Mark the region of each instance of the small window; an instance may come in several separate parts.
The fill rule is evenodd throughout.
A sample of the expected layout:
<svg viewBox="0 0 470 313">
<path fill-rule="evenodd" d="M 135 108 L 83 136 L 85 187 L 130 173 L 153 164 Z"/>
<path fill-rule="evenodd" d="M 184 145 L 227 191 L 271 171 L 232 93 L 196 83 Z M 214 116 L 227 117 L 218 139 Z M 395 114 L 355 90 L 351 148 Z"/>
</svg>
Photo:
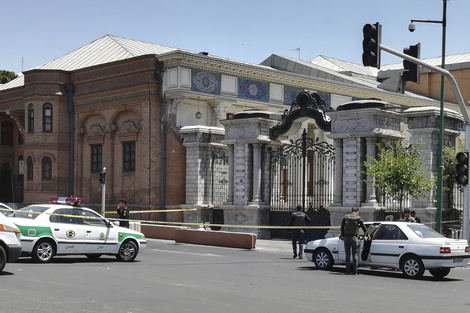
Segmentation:
<svg viewBox="0 0 470 313">
<path fill-rule="evenodd" d="M 379 229 L 377 231 L 374 239 L 387 240 L 405 240 L 409 239 L 406 236 L 397 225 L 381 225 Z"/>
<path fill-rule="evenodd" d="M 50 222 L 60 223 L 73 224 L 80 224 L 80 220 L 78 217 L 74 217 L 72 216 L 77 216 L 77 214 L 74 209 L 65 208 L 63 209 L 58 209 L 54 211 L 54 215 L 50 215 Z"/>
<path fill-rule="evenodd" d="M 98 173 L 101 171 L 102 167 L 102 145 L 91 145 L 91 172 L 94 173 Z"/>
<path fill-rule="evenodd" d="M 77 209 L 78 215 L 83 217 L 82 220 L 85 225 L 98 226 L 106 226 L 106 223 L 104 219 L 100 216 L 94 212 L 93 212 L 86 210 L 81 209 Z"/>
<path fill-rule="evenodd" d="M 26 163 L 27 170 L 26 168 L 27 174 L 26 172 L 27 179 L 28 181 L 32 181 L 34 176 L 33 167 L 33 161 L 31 156 L 28 156 Z"/>
<path fill-rule="evenodd" d="M 53 131 L 52 126 L 53 113 L 53 109 L 52 104 L 48 103 L 45 103 L 43 106 L 43 132 L 51 132 Z"/>
<path fill-rule="evenodd" d="M 28 109 L 28 133 L 33 133 L 34 131 L 34 106 L 33 104 L 29 104 Z"/>
<path fill-rule="evenodd" d="M 13 144 L 13 125 L 12 123 L 8 121 L 4 121 L 1 125 L 1 145 L 12 146 Z"/>
<path fill-rule="evenodd" d="M 47 157 L 44 157 L 42 160 L 42 180 L 45 181 L 50 181 L 52 178 L 52 162 L 51 158 Z"/>
<path fill-rule="evenodd" d="M 123 144 L 123 171 L 126 172 L 134 172 L 135 170 L 135 142 L 126 142 L 124 143 Z"/>
</svg>

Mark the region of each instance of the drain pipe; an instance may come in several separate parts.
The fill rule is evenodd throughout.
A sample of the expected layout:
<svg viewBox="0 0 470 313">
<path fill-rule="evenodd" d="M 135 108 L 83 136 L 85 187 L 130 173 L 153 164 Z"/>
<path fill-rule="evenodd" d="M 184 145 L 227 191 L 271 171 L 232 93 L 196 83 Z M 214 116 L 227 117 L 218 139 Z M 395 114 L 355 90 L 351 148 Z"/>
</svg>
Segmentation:
<svg viewBox="0 0 470 313">
<path fill-rule="evenodd" d="M 167 162 L 167 128 L 168 122 L 167 117 L 166 102 L 163 90 L 163 71 L 157 70 L 156 72 L 157 80 L 159 83 L 159 90 L 161 109 L 161 175 L 160 206 L 160 210 L 165 210 L 166 206 L 166 194 Z M 162 221 L 166 221 L 166 212 L 162 211 L 160 215 Z"/>
<path fill-rule="evenodd" d="M 65 83 L 65 88 L 67 95 L 67 100 L 69 116 L 69 158 L 69 190 L 68 194 L 73 197 L 74 191 L 74 178 L 75 150 L 75 116 L 73 100 L 74 87 L 73 83 Z"/>
</svg>

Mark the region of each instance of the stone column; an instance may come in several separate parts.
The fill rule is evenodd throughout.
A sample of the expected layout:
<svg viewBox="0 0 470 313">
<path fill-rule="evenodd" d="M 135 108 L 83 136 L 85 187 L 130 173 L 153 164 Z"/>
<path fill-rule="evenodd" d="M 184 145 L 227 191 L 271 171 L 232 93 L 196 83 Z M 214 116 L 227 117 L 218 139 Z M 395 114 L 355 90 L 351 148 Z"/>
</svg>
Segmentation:
<svg viewBox="0 0 470 313">
<path fill-rule="evenodd" d="M 438 167 L 438 161 L 440 109 L 437 107 L 420 107 L 407 109 L 403 114 L 407 120 L 408 127 L 408 131 L 411 135 L 411 143 L 416 145 L 419 141 L 424 144 L 424 148 L 420 157 L 423 164 L 423 168 L 427 167 L 432 175 L 437 177 Z M 456 137 L 460 134 L 459 130 L 462 126 L 463 118 L 461 114 L 448 109 L 444 109 L 444 134 L 443 147 L 455 147 L 456 141 Z M 437 210 L 435 201 L 436 195 L 433 190 L 424 197 L 417 199 L 412 199 L 412 207 L 423 222 L 430 222 L 435 221 L 435 215 Z M 443 191 L 442 204 L 443 211 L 449 209 L 447 193 Z"/>
<path fill-rule="evenodd" d="M 336 156 L 336 186 L 340 186 L 342 190 L 335 189 L 335 202 L 327 209 L 331 212 L 332 225 L 338 225 L 343 215 L 350 212 L 352 207 L 360 207 L 362 220 L 375 220 L 379 207 L 376 200 L 375 191 L 368 188 L 369 186 L 363 182 L 365 178 L 363 173 L 365 169 L 364 163 L 367 159 L 366 154 L 374 155 L 374 145 L 376 140 L 399 140 L 403 138 L 400 127 L 403 117 L 398 111 L 399 107 L 385 102 L 373 100 L 365 100 L 363 101 L 353 101 L 338 107 L 336 111 L 327 112 L 332 122 L 331 132 L 328 137 L 335 140 Z"/>
<path fill-rule="evenodd" d="M 256 233 L 259 238 L 270 238 L 270 233 L 269 229 L 248 227 L 239 227 L 245 225 L 249 226 L 264 225 L 268 225 L 269 221 L 269 203 L 263 202 L 262 190 L 270 190 L 263 185 L 263 177 L 269 176 L 267 172 L 263 175 L 262 170 L 269 170 L 269 166 L 265 164 L 270 158 L 263 158 L 262 150 L 263 146 L 271 144 L 272 140 L 269 137 L 269 129 L 278 123 L 280 119 L 278 115 L 272 112 L 256 111 L 244 111 L 234 115 L 232 119 L 220 121 L 225 126 L 226 134 L 225 139 L 221 142 L 227 145 L 229 150 L 233 147 L 233 161 L 230 165 L 233 169 L 233 178 L 231 187 L 233 188 L 233 203 L 220 206 L 224 213 L 224 222 L 227 226 L 222 228 L 222 230 L 229 231 Z M 265 199 L 270 199 L 269 195 L 265 195 Z"/>
<path fill-rule="evenodd" d="M 334 197 L 334 201 L 333 206 L 341 206 L 343 194 L 342 195 L 343 189 L 342 183 L 343 181 L 343 139 L 335 139 L 334 141 L 336 158 L 335 163 L 336 169 L 335 167 Z"/>
<path fill-rule="evenodd" d="M 186 148 L 186 203 L 180 206 L 184 209 L 194 209 L 207 208 L 211 203 L 210 194 L 207 190 L 211 190 L 210 185 L 211 180 L 210 163 L 212 151 L 216 150 L 225 150 L 226 146 L 220 143 L 225 133 L 225 129 L 218 127 L 210 127 L 198 125 L 199 126 L 186 126 L 180 129 L 180 133 L 183 139 L 183 144 Z M 183 213 L 185 222 L 194 223 L 209 222 L 205 217 L 203 210 L 187 211 Z"/>
<path fill-rule="evenodd" d="M 234 198 L 234 192 L 233 194 L 234 188 L 234 166 L 229 166 L 229 173 L 228 186 L 227 205 L 233 204 Z M 229 165 L 235 164 L 234 163 L 234 146 L 229 144 L 228 149 L 228 159 Z"/>
<path fill-rule="evenodd" d="M 369 176 L 367 177 L 368 183 L 367 181 L 366 199 L 365 204 L 368 205 L 375 206 L 377 205 L 376 192 L 375 188 L 373 188 L 375 180 L 373 176 Z M 366 140 L 367 151 L 367 155 L 374 158 L 376 157 L 376 138 L 374 137 L 367 137 Z M 370 161 L 368 157 L 367 160 L 370 164 Z"/>
<path fill-rule="evenodd" d="M 261 196 L 261 145 L 259 144 L 254 144 L 252 145 L 253 149 L 253 189 L 252 194 L 253 192 L 252 204 L 258 203 L 262 201 Z"/>
</svg>

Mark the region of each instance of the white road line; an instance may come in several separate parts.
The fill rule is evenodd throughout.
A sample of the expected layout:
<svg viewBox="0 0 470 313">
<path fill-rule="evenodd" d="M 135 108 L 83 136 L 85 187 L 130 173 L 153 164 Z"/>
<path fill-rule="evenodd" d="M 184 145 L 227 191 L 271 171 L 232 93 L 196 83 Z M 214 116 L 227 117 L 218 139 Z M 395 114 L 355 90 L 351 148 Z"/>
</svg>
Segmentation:
<svg viewBox="0 0 470 313">
<path fill-rule="evenodd" d="M 217 257 L 224 257 L 221 255 L 212 254 L 206 253 L 195 253 L 178 251 L 164 250 L 156 249 L 152 249 L 152 251 L 158 252 L 171 253 L 180 254 L 193 255 L 200 256 Z"/>
</svg>

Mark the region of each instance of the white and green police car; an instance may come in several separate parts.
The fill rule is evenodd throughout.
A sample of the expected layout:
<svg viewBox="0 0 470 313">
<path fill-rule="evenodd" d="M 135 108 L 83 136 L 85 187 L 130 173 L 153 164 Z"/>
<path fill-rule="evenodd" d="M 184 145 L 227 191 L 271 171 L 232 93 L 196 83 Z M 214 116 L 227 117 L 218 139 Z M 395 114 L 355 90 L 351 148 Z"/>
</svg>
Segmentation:
<svg viewBox="0 0 470 313">
<path fill-rule="evenodd" d="M 102 255 L 115 255 L 119 261 L 130 262 L 136 258 L 137 254 L 145 249 L 147 241 L 142 233 L 126 228 L 113 225 L 110 221 L 92 210 L 81 206 L 85 202 L 80 198 L 51 198 L 50 204 L 36 204 L 25 207 L 19 210 L 10 218 L 21 231 L 21 242 L 23 253 L 31 255 L 34 261 L 45 263 L 50 261 L 56 255 L 85 255 L 89 258 L 98 258 Z"/>
</svg>

